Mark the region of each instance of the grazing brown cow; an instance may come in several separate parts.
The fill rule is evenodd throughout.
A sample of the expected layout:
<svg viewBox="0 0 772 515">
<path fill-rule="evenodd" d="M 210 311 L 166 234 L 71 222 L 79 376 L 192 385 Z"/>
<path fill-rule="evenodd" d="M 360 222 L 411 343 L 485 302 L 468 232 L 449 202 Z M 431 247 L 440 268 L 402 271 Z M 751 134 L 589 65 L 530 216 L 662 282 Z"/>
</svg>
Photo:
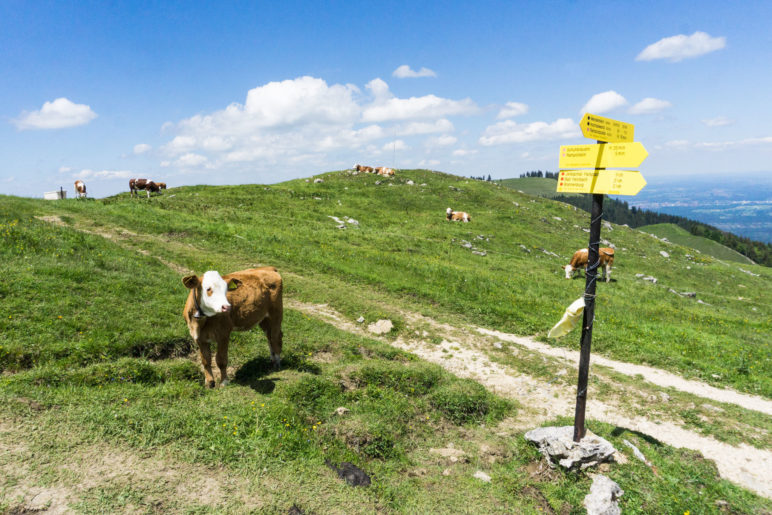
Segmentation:
<svg viewBox="0 0 772 515">
<path fill-rule="evenodd" d="M 160 193 L 161 188 L 160 188 L 159 184 L 156 183 L 151 180 L 146 183 L 145 188 L 148 198 L 150 197 L 150 193 Z"/>
<path fill-rule="evenodd" d="M 465 212 L 458 211 L 454 211 L 449 207 L 446 211 L 446 216 L 447 220 L 452 221 L 457 221 L 470 222 L 471 218 L 469 214 Z"/>
<path fill-rule="evenodd" d="M 246 331 L 259 324 L 268 339 L 274 369 L 280 368 L 283 335 L 281 329 L 283 315 L 282 278 L 274 267 L 262 267 L 232 273 L 221 277 L 217 271 L 207 271 L 201 278 L 193 274 L 182 279 L 183 284 L 190 290 L 183 312 L 190 333 L 199 348 L 207 387 L 214 387 L 215 383 L 212 372 L 210 344 L 217 344 L 216 362 L 221 374 L 221 387 L 228 383 L 227 369 L 229 336 L 233 330 Z"/>
<path fill-rule="evenodd" d="M 566 279 L 571 279 L 575 271 L 581 268 L 586 269 L 588 265 L 589 253 L 587 247 L 576 251 L 573 255 L 569 264 L 563 266 L 566 274 Z M 601 269 L 603 278 L 605 278 L 605 282 L 609 282 L 611 270 L 614 260 L 614 248 L 604 247 L 599 249 L 599 255 L 600 261 L 599 266 Z"/>
<path fill-rule="evenodd" d="M 80 180 L 76 180 L 74 184 L 75 184 L 76 196 L 79 198 L 85 198 L 86 196 L 86 186 L 84 182 Z"/>
<path fill-rule="evenodd" d="M 129 180 L 130 193 L 132 197 L 136 196 L 138 190 L 145 190 L 146 185 L 149 180 L 140 178 L 140 179 L 133 178 Z"/>
<path fill-rule="evenodd" d="M 151 192 L 160 192 L 160 186 L 151 180 L 141 178 L 139 179 L 130 179 L 129 184 L 130 188 L 131 196 L 136 196 L 138 190 L 142 190 L 146 191 L 148 199 Z"/>
<path fill-rule="evenodd" d="M 167 189 L 167 187 L 166 183 L 162 182 L 157 182 L 156 184 L 158 185 L 159 189 L 163 190 Z"/>
</svg>

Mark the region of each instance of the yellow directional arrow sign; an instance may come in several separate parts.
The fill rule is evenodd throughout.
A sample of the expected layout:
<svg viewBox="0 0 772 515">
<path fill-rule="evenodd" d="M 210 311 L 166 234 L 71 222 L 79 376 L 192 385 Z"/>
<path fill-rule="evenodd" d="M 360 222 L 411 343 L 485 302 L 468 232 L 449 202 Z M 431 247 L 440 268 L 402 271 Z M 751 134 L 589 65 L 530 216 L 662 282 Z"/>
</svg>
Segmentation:
<svg viewBox="0 0 772 515">
<path fill-rule="evenodd" d="M 586 193 L 624 195 L 636 195 L 647 183 L 639 171 L 604 169 L 602 170 L 561 170 L 558 179 L 557 192 Z"/>
<path fill-rule="evenodd" d="M 638 167 L 649 154 L 640 142 L 623 143 L 592 144 L 582 145 L 565 145 L 560 147 L 559 168 L 581 168 Z"/>
<path fill-rule="evenodd" d="M 634 125 L 619 121 L 586 113 L 580 123 L 580 127 L 584 136 L 587 138 L 594 139 L 606 142 L 632 142 L 634 138 Z"/>
</svg>

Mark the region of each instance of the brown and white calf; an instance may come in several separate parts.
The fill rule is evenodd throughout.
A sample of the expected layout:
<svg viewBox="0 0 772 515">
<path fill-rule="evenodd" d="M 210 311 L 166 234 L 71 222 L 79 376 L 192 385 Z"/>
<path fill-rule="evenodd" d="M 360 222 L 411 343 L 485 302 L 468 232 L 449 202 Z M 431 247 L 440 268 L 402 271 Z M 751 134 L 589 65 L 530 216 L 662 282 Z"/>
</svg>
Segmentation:
<svg viewBox="0 0 772 515">
<path fill-rule="evenodd" d="M 76 180 L 74 184 L 75 185 L 76 195 L 79 198 L 85 198 L 86 196 L 86 186 L 84 182 L 80 180 Z"/>
<path fill-rule="evenodd" d="M 232 273 L 222 276 L 216 271 L 208 271 L 201 277 L 190 275 L 182 279 L 183 284 L 190 289 L 183 312 L 191 336 L 198 346 L 207 387 L 215 387 L 211 364 L 211 345 L 216 345 L 216 362 L 221 374 L 221 387 L 229 383 L 227 370 L 229 337 L 232 331 L 246 331 L 259 324 L 268 339 L 274 369 L 280 368 L 283 335 L 281 328 L 283 315 L 282 278 L 274 267 L 261 267 Z"/>
<path fill-rule="evenodd" d="M 575 271 L 581 268 L 586 269 L 588 265 L 589 253 L 587 247 L 576 251 L 573 255 L 569 264 L 563 266 L 566 275 L 566 279 L 571 279 Z M 599 255 L 600 261 L 599 266 L 602 272 L 602 275 L 606 282 L 610 282 L 610 276 L 611 270 L 614 260 L 614 248 L 604 247 L 599 249 Z"/>
<path fill-rule="evenodd" d="M 471 218 L 468 213 L 460 211 L 454 211 L 449 207 L 446 211 L 446 216 L 447 220 L 452 221 L 457 221 L 470 222 Z"/>
<path fill-rule="evenodd" d="M 157 182 L 159 183 L 155 183 L 158 185 L 159 189 L 163 190 L 167 189 L 167 187 L 166 183 L 162 182 Z"/>
</svg>

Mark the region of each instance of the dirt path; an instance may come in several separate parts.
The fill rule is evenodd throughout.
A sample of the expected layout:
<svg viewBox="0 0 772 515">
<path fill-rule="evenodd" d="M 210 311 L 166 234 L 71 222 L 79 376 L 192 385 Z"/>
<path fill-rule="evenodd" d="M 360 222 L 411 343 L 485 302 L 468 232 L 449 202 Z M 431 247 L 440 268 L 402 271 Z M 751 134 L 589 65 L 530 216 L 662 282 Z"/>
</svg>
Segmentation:
<svg viewBox="0 0 772 515">
<path fill-rule="evenodd" d="M 522 404 L 521 429 L 529 429 L 557 416 L 573 416 L 575 388 L 548 382 L 491 361 L 481 349 L 481 341 L 490 346 L 492 339 L 515 344 L 526 351 L 555 359 L 571 369 L 577 369 L 578 351 L 555 348 L 528 338 L 477 327 L 467 328 L 443 324 L 418 314 L 402 311 L 394 306 L 389 308 L 402 316 L 411 328 L 429 327 L 444 339 L 439 346 L 421 338 L 419 329 L 417 338 L 389 340 L 369 333 L 363 325 L 355 323 L 325 304 L 307 304 L 294 299 L 285 299 L 286 306 L 323 320 L 340 329 L 388 343 L 439 365 L 458 376 L 476 380 L 497 394 L 515 399 Z M 628 416 L 623 399 L 601 401 L 590 399 L 587 406 L 588 418 L 602 421 L 649 435 L 668 445 L 692 449 L 715 461 L 721 476 L 765 497 L 772 499 L 772 452 L 743 444 L 733 446 L 689 430 L 669 421 L 653 421 L 641 416 Z M 733 390 L 716 388 L 698 381 L 687 380 L 669 372 L 650 367 L 621 362 L 593 354 L 592 365 L 601 365 L 630 376 L 642 375 L 644 380 L 661 387 L 673 388 L 706 399 L 732 404 L 772 416 L 772 402 L 759 397 L 740 393 Z M 109 239 L 133 234 L 123 229 L 113 228 L 114 233 L 77 228 Z M 185 268 L 155 256 L 161 262 L 178 272 L 184 272 Z M 49 217 L 40 217 L 52 223 L 62 223 Z"/>
<path fill-rule="evenodd" d="M 716 401 L 738 405 L 746 409 L 760 412 L 772 416 L 772 401 L 756 396 L 741 393 L 734 390 L 717 388 L 699 381 L 685 379 L 675 374 L 648 366 L 621 362 L 598 355 L 592 355 L 591 360 L 593 364 L 605 366 L 629 376 L 640 375 L 647 381 L 662 387 L 670 387 L 685 392 Z M 530 338 L 513 335 L 481 328 L 475 328 L 481 334 L 492 336 L 501 340 L 513 343 L 537 352 L 564 360 L 569 364 L 576 364 L 579 360 L 579 352 L 561 348 L 556 348 Z"/>
<path fill-rule="evenodd" d="M 573 416 L 575 389 L 546 383 L 542 380 L 520 373 L 490 360 L 470 343 L 475 337 L 470 331 L 434 322 L 420 315 L 408 316 L 446 332 L 449 337 L 437 345 L 417 339 L 391 341 L 370 334 L 364 327 L 348 320 L 329 306 L 310 304 L 290 300 L 286 306 L 326 321 L 342 330 L 381 340 L 439 365 L 458 376 L 476 380 L 497 394 L 515 399 L 521 403 L 526 413 L 518 418 L 524 425 L 518 429 L 528 429 L 536 427 L 543 421 L 559 416 Z M 772 452 L 743 444 L 733 446 L 688 430 L 669 422 L 652 421 L 642 417 L 629 417 L 624 415 L 624 409 L 618 405 L 590 399 L 587 405 L 588 417 L 651 436 L 668 445 L 699 451 L 706 457 L 715 461 L 721 476 L 767 498 L 772 498 Z M 624 373 L 644 373 L 628 371 L 642 368 L 651 377 L 672 387 L 697 395 L 701 392 L 712 399 L 715 392 L 727 398 L 737 398 L 746 404 L 753 398 L 730 390 L 722 390 L 694 381 L 686 381 L 664 371 L 603 359 L 605 365 L 616 369 L 615 364 Z M 498 339 L 519 343 L 525 340 L 524 347 L 539 352 L 544 344 L 505 333 L 487 331 Z M 577 358 L 572 364 L 569 353 L 567 365 L 576 368 Z M 601 357 L 592 357 L 597 363 Z"/>
</svg>

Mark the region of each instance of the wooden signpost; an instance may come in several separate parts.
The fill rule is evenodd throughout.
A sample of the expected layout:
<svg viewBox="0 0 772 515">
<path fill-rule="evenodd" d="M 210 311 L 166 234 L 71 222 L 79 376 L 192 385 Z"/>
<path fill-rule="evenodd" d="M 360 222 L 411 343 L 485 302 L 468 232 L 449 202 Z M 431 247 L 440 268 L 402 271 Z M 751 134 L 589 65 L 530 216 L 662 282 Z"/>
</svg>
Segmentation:
<svg viewBox="0 0 772 515">
<path fill-rule="evenodd" d="M 639 166 L 648 154 L 641 143 L 633 141 L 634 125 L 586 113 L 579 124 L 585 137 L 597 140 L 597 144 L 561 146 L 559 161 L 560 174 L 558 180 L 557 192 L 589 193 L 593 194 L 585 291 L 576 405 L 573 440 L 578 443 L 585 435 L 585 416 L 590 355 L 594 317 L 597 270 L 599 263 L 599 250 L 603 200 L 603 194 L 635 195 L 647 184 L 638 170 L 609 170 L 608 167 L 630 168 Z"/>
</svg>

